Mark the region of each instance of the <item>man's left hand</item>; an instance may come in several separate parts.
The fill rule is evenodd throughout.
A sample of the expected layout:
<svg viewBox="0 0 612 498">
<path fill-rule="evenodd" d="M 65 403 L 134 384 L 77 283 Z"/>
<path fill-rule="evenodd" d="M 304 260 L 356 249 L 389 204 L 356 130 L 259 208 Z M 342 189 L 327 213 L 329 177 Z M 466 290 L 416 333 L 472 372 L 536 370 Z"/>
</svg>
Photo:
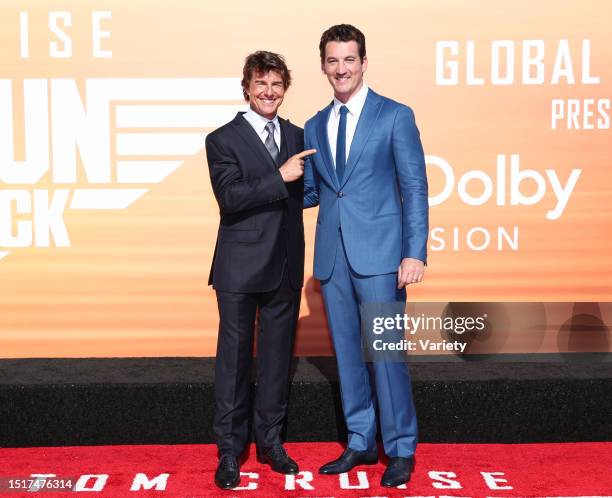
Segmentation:
<svg viewBox="0 0 612 498">
<path fill-rule="evenodd" d="M 417 283 L 422 281 L 424 276 L 424 263 L 418 259 L 410 258 L 404 258 L 401 263 L 398 269 L 398 290 L 413 283 Z"/>
</svg>

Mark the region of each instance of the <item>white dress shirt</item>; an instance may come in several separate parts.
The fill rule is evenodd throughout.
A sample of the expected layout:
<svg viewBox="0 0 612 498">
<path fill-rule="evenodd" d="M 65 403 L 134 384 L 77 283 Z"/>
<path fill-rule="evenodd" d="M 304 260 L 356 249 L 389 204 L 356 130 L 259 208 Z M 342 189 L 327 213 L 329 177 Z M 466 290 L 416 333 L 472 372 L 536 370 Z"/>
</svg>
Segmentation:
<svg viewBox="0 0 612 498">
<path fill-rule="evenodd" d="M 345 104 L 344 104 L 334 97 L 333 107 L 329 115 L 327 126 L 327 133 L 333 161 L 335 166 L 337 139 L 340 116 L 340 108 L 343 104 L 348 108 L 346 128 L 346 160 L 348 160 L 351 145 L 360 115 L 365 103 L 368 91 L 368 86 L 364 83 L 361 89 Z"/>
<path fill-rule="evenodd" d="M 254 129 L 265 146 L 265 141 L 268 135 L 268 132 L 265 127 L 268 122 L 271 121 L 275 124 L 274 139 L 279 151 L 281 148 L 281 137 L 280 124 L 277 116 L 270 120 L 262 116 L 254 111 L 249 107 L 245 114 L 242 115 Z"/>
</svg>

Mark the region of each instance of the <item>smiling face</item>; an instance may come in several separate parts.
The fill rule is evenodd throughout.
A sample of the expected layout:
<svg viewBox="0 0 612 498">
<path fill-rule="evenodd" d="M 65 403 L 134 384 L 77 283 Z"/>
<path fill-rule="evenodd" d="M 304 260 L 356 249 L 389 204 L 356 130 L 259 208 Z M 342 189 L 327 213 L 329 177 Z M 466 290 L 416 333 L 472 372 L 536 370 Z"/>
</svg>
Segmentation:
<svg viewBox="0 0 612 498">
<path fill-rule="evenodd" d="M 266 73 L 258 72 L 254 72 L 246 90 L 248 96 L 251 109 L 267 119 L 272 119 L 276 116 L 277 111 L 283 100 L 285 92 L 285 86 L 281 75 L 278 71 L 271 70 Z"/>
<path fill-rule="evenodd" d="M 363 75 L 367 68 L 367 58 L 360 59 L 358 45 L 356 41 L 341 42 L 339 41 L 329 41 L 325 47 L 325 56 L 322 66 L 322 70 L 327 77 L 334 90 L 335 97 L 342 102 L 345 103 L 363 87 Z"/>
</svg>

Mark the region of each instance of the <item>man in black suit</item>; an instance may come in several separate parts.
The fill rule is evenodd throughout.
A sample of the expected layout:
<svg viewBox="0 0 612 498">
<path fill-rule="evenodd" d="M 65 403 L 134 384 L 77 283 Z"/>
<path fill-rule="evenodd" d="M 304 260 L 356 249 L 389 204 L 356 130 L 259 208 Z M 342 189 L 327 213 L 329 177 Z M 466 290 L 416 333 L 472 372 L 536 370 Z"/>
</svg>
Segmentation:
<svg viewBox="0 0 612 498">
<path fill-rule="evenodd" d="M 303 130 L 278 116 L 277 111 L 290 84 L 290 73 L 281 55 L 260 51 L 248 56 L 244 64 L 242 86 L 249 109 L 206 137 L 206 151 L 213 191 L 220 208 L 220 224 L 209 282 L 216 290 L 220 319 L 215 371 L 215 407 L 214 432 L 220 455 L 215 481 L 223 490 L 236 487 L 240 481 L 239 458 L 248 443 L 250 372 L 255 321 L 257 316 L 257 387 L 254 405 L 254 428 L 258 459 L 269 464 L 274 471 L 287 474 L 296 474 L 299 468 L 282 447 L 281 432 L 287 411 L 289 367 L 299 310 L 304 264 L 304 232 L 302 215 L 304 158 L 315 151 L 303 151 Z"/>
</svg>

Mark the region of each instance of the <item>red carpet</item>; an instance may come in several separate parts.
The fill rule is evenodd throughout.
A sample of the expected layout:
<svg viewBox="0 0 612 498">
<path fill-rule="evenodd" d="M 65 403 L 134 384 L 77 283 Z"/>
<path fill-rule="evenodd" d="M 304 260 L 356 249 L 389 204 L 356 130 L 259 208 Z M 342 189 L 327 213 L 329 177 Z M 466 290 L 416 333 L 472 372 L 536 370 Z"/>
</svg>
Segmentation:
<svg viewBox="0 0 612 498">
<path fill-rule="evenodd" d="M 379 486 L 383 465 L 361 467 L 345 476 L 321 476 L 317 474 L 317 467 L 341 453 L 341 445 L 334 443 L 287 443 L 290 455 L 298 462 L 303 473 L 297 480 L 273 473 L 267 467 L 256 462 L 253 448 L 247 461 L 242 467 L 242 490 L 222 491 L 214 487 L 213 476 L 217 461 L 215 447 L 211 445 L 127 446 L 0 449 L 0 495 L 9 497 L 28 496 L 33 494 L 7 490 L 8 478 L 19 479 L 11 484 L 24 484 L 31 474 L 55 474 L 57 481 L 47 481 L 46 486 L 52 487 L 69 478 L 85 496 L 97 496 L 107 498 L 136 496 L 181 497 L 346 497 L 491 497 L 500 498 L 523 497 L 599 497 L 612 495 L 612 443 L 578 443 L 510 445 L 421 444 L 418 448 L 416 470 L 406 489 L 386 489 Z M 46 488 L 45 495 L 51 498 L 75 495 Z"/>
</svg>

